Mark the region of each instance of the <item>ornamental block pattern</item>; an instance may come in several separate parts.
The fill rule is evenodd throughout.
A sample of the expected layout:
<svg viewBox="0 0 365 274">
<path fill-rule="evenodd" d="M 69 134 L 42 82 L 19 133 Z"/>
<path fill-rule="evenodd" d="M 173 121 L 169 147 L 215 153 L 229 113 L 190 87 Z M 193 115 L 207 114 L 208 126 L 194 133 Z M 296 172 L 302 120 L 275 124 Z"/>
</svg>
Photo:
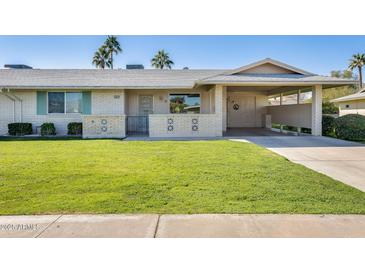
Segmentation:
<svg viewBox="0 0 365 274">
<path fill-rule="evenodd" d="M 126 115 L 82 115 L 83 127 L 83 138 L 124 138 L 126 135 L 125 129 L 126 127 Z"/>
<path fill-rule="evenodd" d="M 216 118 L 215 114 L 154 114 L 149 116 L 149 131 L 150 137 L 216 137 L 216 126 L 217 128 Z"/>
</svg>

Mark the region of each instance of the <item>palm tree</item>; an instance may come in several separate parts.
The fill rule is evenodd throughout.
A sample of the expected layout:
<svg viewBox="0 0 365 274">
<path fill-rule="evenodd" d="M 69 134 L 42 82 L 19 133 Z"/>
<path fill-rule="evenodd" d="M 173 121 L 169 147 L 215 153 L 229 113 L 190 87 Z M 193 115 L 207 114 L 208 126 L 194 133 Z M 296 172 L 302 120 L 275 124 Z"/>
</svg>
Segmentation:
<svg viewBox="0 0 365 274">
<path fill-rule="evenodd" d="M 109 55 L 105 46 L 103 45 L 95 52 L 92 63 L 93 64 L 98 68 L 105 69 L 105 67 L 109 67 L 110 66 L 110 62 Z"/>
<path fill-rule="evenodd" d="M 174 65 L 174 63 L 170 58 L 168 53 L 167 53 L 163 50 L 159 50 L 157 54 L 152 58 L 151 63 L 152 66 L 158 69 L 162 69 L 166 68 L 171 69 L 172 65 Z"/>
<path fill-rule="evenodd" d="M 122 49 L 120 44 L 116 36 L 108 36 L 104 44 L 108 53 L 110 61 L 110 65 L 107 67 L 110 67 L 112 70 L 113 68 L 113 54 L 117 54 L 122 52 Z"/>
<path fill-rule="evenodd" d="M 356 68 L 358 68 L 359 74 L 359 87 L 362 88 L 362 66 L 364 66 L 365 64 L 365 54 L 363 54 L 357 53 L 359 54 L 354 54 L 350 60 L 349 69 L 352 70 Z"/>
</svg>

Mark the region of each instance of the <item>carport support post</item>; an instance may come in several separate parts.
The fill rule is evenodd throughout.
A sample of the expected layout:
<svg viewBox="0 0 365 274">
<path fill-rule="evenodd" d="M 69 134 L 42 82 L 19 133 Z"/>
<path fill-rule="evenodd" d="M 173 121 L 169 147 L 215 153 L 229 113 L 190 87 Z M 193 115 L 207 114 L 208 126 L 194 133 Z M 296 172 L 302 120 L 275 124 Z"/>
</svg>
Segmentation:
<svg viewBox="0 0 365 274">
<path fill-rule="evenodd" d="M 216 136 L 218 136 L 218 137 L 223 135 L 223 101 L 224 103 L 223 97 L 224 87 L 221 85 L 216 85 L 215 88 L 215 105 L 216 125 Z"/>
<path fill-rule="evenodd" d="M 311 122 L 312 128 L 312 135 L 317 136 L 321 136 L 322 134 L 322 85 L 316 85 L 313 87 L 312 94 L 312 124 Z"/>
</svg>

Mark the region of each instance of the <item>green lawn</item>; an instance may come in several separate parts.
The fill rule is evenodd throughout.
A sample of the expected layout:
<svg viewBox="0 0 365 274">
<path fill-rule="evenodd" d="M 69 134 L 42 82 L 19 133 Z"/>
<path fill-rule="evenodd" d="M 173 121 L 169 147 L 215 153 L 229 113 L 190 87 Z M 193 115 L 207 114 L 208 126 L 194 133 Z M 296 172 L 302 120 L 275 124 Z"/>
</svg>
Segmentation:
<svg viewBox="0 0 365 274">
<path fill-rule="evenodd" d="M 228 141 L 172 141 L 150 142 L 129 142 L 117 140 L 25 140 L 17 141 L 0 140 L 0 214 L 96 213 L 357 213 L 365 214 L 365 193 L 301 166 L 290 162 L 284 158 L 253 144 Z"/>
</svg>

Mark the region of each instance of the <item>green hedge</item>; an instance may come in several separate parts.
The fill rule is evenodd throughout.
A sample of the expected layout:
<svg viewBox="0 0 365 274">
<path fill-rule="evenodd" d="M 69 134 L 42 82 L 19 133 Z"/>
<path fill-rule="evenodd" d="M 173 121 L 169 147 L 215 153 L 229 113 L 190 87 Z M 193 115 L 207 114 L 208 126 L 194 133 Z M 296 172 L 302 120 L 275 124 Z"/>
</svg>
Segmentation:
<svg viewBox="0 0 365 274">
<path fill-rule="evenodd" d="M 53 123 L 43 123 L 41 126 L 41 136 L 45 136 L 56 135 L 56 131 L 55 127 Z"/>
<path fill-rule="evenodd" d="M 8 131 L 9 135 L 14 136 L 20 136 L 32 134 L 32 124 L 30 123 L 11 123 L 9 124 L 8 125 Z"/>
<path fill-rule="evenodd" d="M 335 135 L 335 121 L 336 119 L 334 117 L 326 115 L 323 115 L 322 118 L 322 135 L 325 136 L 329 136 L 334 137 Z"/>
<path fill-rule="evenodd" d="M 334 103 L 330 102 L 323 102 L 322 105 L 322 113 L 325 114 L 338 114 L 339 112 L 339 108 Z"/>
<path fill-rule="evenodd" d="M 342 116 L 336 119 L 335 120 L 334 124 L 335 134 L 337 138 L 348 140 L 365 140 L 365 116 L 364 116 L 357 114 L 351 114 L 343 116 Z"/>
<path fill-rule="evenodd" d="M 82 123 L 76 122 L 72 122 L 68 124 L 68 135 L 82 135 Z"/>
</svg>

